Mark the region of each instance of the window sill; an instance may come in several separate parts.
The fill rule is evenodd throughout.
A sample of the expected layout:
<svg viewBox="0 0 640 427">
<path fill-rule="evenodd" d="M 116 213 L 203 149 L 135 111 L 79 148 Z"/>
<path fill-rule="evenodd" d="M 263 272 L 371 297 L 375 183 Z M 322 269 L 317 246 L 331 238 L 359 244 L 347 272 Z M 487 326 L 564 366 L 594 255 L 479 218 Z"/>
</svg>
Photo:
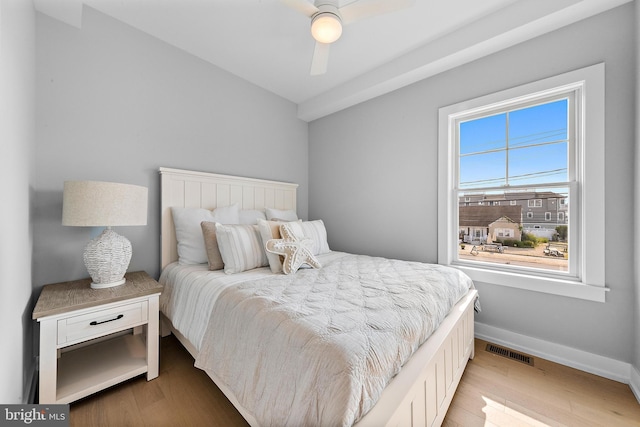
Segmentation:
<svg viewBox="0 0 640 427">
<path fill-rule="evenodd" d="M 556 295 L 598 302 L 605 302 L 605 297 L 606 293 L 609 289 L 603 286 L 590 285 L 574 281 L 555 278 L 534 276 L 518 273 L 491 270 L 463 265 L 452 265 L 464 272 L 475 282 L 479 282 L 539 292 Z"/>
</svg>

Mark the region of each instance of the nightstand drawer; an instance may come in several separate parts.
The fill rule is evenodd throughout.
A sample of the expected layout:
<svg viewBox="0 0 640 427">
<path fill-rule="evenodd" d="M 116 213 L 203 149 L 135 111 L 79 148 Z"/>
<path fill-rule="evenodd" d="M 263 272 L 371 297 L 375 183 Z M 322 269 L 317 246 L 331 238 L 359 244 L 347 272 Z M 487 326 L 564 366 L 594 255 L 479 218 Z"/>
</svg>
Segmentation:
<svg viewBox="0 0 640 427">
<path fill-rule="evenodd" d="M 57 345 L 61 346 L 105 335 L 139 325 L 147 322 L 148 318 L 148 301 L 140 301 L 135 303 L 127 304 L 107 309 L 98 310 L 83 314 L 58 320 L 58 329 Z"/>
</svg>

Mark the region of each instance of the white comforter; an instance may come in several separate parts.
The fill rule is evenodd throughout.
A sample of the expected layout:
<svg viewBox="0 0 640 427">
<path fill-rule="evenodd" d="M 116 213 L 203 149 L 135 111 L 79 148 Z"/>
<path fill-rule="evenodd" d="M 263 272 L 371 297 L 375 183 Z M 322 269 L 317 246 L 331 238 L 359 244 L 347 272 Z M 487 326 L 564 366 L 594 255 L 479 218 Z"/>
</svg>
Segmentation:
<svg viewBox="0 0 640 427">
<path fill-rule="evenodd" d="M 321 269 L 303 269 L 293 275 L 271 274 L 265 269 L 254 270 L 246 281 L 230 276 L 212 281 L 224 283 L 194 286 L 188 297 L 181 291 L 182 285 L 165 287 L 160 306 L 177 328 L 196 319 L 197 327 L 185 326 L 183 332 L 197 348 L 196 366 L 206 371 L 232 391 L 241 405 L 263 426 L 351 426 L 374 405 L 383 389 L 416 349 L 434 331 L 456 302 L 473 287 L 472 281 L 458 270 L 437 265 L 402 261 L 333 252 L 323 257 Z M 187 302 L 190 313 L 179 313 L 177 298 Z M 212 274 L 197 270 L 185 275 L 208 277 Z M 163 282 L 172 283 L 170 271 L 163 274 Z"/>
</svg>

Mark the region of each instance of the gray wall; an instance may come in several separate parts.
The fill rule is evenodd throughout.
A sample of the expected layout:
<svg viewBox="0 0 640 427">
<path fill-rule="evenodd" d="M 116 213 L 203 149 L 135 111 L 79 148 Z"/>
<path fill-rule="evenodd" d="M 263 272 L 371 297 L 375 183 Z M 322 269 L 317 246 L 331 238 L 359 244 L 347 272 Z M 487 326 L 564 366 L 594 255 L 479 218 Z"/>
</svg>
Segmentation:
<svg viewBox="0 0 640 427">
<path fill-rule="evenodd" d="M 34 284 L 38 285 L 88 276 L 82 262 L 83 246 L 101 230 L 61 226 L 62 189 L 64 180 L 103 180 L 143 185 L 149 187 L 149 208 L 148 225 L 144 227 L 122 227 L 115 230 L 132 240 L 133 256 L 129 270 L 145 270 L 155 277 L 159 276 L 159 167 L 163 166 L 294 182 L 298 183 L 298 212 L 303 217 L 307 217 L 308 195 L 308 126 L 296 117 L 295 105 L 171 46 L 85 6 L 81 31 L 41 14 L 37 15 L 37 139 L 34 232 Z"/>
<path fill-rule="evenodd" d="M 635 137 L 636 141 L 635 164 L 635 210 L 635 242 L 640 242 L 640 215 L 637 214 L 640 212 L 640 78 L 636 80 L 636 107 L 635 111 L 636 115 L 636 132 Z M 636 370 L 636 374 L 640 379 L 640 250 L 636 250 L 634 259 L 635 271 L 635 281 L 636 291 L 634 312 L 635 314 L 635 337 L 634 341 L 635 345 L 633 364 Z M 636 33 L 636 76 L 640 75 L 640 2 L 635 1 Z"/>
<path fill-rule="evenodd" d="M 31 318 L 32 272 L 32 231 L 30 222 L 32 198 L 33 172 L 33 153 L 35 142 L 34 122 L 35 108 L 34 76 L 35 64 L 35 13 L 30 2 L 15 0 L 0 0 L 0 92 L 0 159 L 2 163 L 0 170 L 0 181 L 4 183 L 2 190 L 2 208 L 0 214 L 0 311 L 0 322 L 3 326 L 3 350 L 0 357 L 0 403 L 13 404 L 25 402 L 32 362 L 32 322 Z"/>
<path fill-rule="evenodd" d="M 606 181 L 606 282 L 611 289 L 604 304 L 478 283 L 483 309 L 476 320 L 487 325 L 631 363 L 634 338 L 634 282 L 632 225 L 634 221 L 632 177 L 634 172 L 634 143 L 635 63 L 634 2 L 535 39 L 313 122 L 309 126 L 309 147 L 310 217 L 323 219 L 327 225 L 331 249 L 433 262 L 437 261 L 437 122 L 438 108 L 604 61 L 606 65 Z"/>
</svg>

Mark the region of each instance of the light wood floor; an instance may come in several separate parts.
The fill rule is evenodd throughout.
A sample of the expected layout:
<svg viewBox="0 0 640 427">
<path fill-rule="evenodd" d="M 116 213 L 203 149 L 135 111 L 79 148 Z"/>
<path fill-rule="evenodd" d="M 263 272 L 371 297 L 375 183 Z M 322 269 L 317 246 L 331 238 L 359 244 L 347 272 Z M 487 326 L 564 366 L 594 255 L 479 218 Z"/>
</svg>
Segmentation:
<svg viewBox="0 0 640 427">
<path fill-rule="evenodd" d="M 537 358 L 533 367 L 489 353 L 484 350 L 486 343 L 476 339 L 476 356 L 468 365 L 443 425 L 448 427 L 499 426 L 592 426 L 605 427 L 640 426 L 640 406 L 628 386 Z M 205 373 L 193 367 L 193 359 L 172 335 L 161 339 L 160 376 L 148 383 L 143 376 L 71 404 L 70 425 L 81 427 L 161 426 L 230 427 L 247 425 Z"/>
</svg>

